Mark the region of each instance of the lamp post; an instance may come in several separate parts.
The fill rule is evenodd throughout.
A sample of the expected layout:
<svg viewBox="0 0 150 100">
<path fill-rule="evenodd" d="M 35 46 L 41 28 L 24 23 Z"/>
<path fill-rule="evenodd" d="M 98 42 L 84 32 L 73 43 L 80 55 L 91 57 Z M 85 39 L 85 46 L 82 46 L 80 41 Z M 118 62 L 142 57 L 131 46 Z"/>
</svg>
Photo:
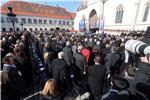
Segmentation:
<svg viewBox="0 0 150 100">
<path fill-rule="evenodd" d="M 16 14 L 13 13 L 13 11 L 12 7 L 8 7 L 9 13 L 7 15 L 9 18 L 11 22 L 13 27 L 13 31 L 15 32 L 15 20 Z"/>
<path fill-rule="evenodd" d="M 103 3 L 102 12 L 102 16 L 101 16 L 103 20 L 104 18 L 104 5 L 107 0 L 103 0 L 102 3 Z"/>
<path fill-rule="evenodd" d="M 102 19 L 103 23 L 103 29 L 102 29 L 104 32 L 104 6 L 107 0 L 103 0 L 102 3 L 103 3 L 102 12 L 102 13 L 100 17 L 100 22 Z M 100 26 L 99 28 L 99 32 L 101 30 Z"/>
<path fill-rule="evenodd" d="M 22 20 L 20 24 L 22 28 L 22 32 L 23 30 L 23 26 L 24 24 Z"/>
</svg>

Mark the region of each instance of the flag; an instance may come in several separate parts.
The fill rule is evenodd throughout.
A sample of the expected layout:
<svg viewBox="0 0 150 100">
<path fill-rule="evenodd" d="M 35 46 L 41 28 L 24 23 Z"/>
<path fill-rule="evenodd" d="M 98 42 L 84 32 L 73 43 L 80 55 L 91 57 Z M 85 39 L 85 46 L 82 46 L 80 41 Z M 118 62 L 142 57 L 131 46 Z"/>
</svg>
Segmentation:
<svg viewBox="0 0 150 100">
<path fill-rule="evenodd" d="M 86 27 L 85 20 L 80 20 L 79 23 L 79 30 L 82 32 L 86 31 L 85 30 L 85 25 Z"/>
<path fill-rule="evenodd" d="M 101 19 L 99 22 L 99 29 L 102 30 L 104 29 L 104 20 Z"/>
</svg>

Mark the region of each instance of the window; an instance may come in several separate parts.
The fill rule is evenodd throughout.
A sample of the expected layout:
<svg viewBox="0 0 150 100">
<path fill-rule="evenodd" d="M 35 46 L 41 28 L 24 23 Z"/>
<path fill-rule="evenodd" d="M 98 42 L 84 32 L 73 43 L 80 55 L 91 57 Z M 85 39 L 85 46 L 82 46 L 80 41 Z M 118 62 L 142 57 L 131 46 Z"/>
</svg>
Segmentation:
<svg viewBox="0 0 150 100">
<path fill-rule="evenodd" d="M 18 23 L 18 18 L 14 18 L 14 22 L 17 23 Z"/>
<path fill-rule="evenodd" d="M 47 24 L 47 20 L 44 20 L 44 24 Z"/>
<path fill-rule="evenodd" d="M 37 28 L 34 29 L 37 31 Z"/>
<path fill-rule="evenodd" d="M 31 24 L 32 24 L 32 20 L 30 19 L 28 19 L 28 23 Z"/>
<path fill-rule="evenodd" d="M 59 25 L 61 25 L 61 21 L 59 21 Z"/>
<path fill-rule="evenodd" d="M 52 24 L 52 20 L 49 20 L 49 24 Z"/>
<path fill-rule="evenodd" d="M 7 30 L 4 28 L 2 28 L 2 32 L 5 32 Z"/>
<path fill-rule="evenodd" d="M 30 31 L 32 31 L 32 28 L 30 28 Z"/>
<path fill-rule="evenodd" d="M 147 20 L 148 15 L 149 11 L 149 3 L 148 3 L 145 8 L 145 10 L 143 18 L 143 22 L 146 22 Z"/>
<path fill-rule="evenodd" d="M 50 28 L 50 31 L 54 31 L 54 28 Z"/>
<path fill-rule="evenodd" d="M 24 28 L 24 32 L 25 31 L 28 29 Z"/>
<path fill-rule="evenodd" d="M 69 25 L 69 21 L 67 21 L 67 25 Z"/>
<path fill-rule="evenodd" d="M 21 20 L 24 25 L 26 23 L 26 19 L 24 18 L 21 19 Z"/>
<path fill-rule="evenodd" d="M 39 20 L 39 24 L 42 24 L 42 20 Z"/>
<path fill-rule="evenodd" d="M 16 31 L 19 31 L 19 28 L 16 28 Z"/>
<path fill-rule="evenodd" d="M 63 21 L 63 25 L 65 25 L 65 21 Z"/>
<path fill-rule="evenodd" d="M 34 19 L 34 24 L 37 24 L 37 19 Z"/>
<path fill-rule="evenodd" d="M 11 21 L 9 17 L 6 17 L 7 22 L 10 23 Z"/>
<path fill-rule="evenodd" d="M 12 27 L 11 29 L 10 27 L 10 31 L 13 31 Z"/>
<path fill-rule="evenodd" d="M 122 23 L 123 15 L 124 12 L 122 4 L 121 6 L 120 4 L 117 8 L 116 12 L 116 16 L 115 23 Z"/>
<path fill-rule="evenodd" d="M 57 20 L 55 20 L 54 22 L 55 26 L 57 24 Z"/>
<path fill-rule="evenodd" d="M 4 17 L 1 17 L 1 22 L 4 23 Z"/>
</svg>

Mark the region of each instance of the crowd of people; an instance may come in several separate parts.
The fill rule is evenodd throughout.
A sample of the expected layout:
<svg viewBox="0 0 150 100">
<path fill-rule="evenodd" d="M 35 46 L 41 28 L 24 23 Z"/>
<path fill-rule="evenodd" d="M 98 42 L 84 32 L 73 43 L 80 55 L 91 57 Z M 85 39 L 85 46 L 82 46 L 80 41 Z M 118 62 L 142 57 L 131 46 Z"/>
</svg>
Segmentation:
<svg viewBox="0 0 150 100">
<path fill-rule="evenodd" d="M 32 76 L 34 72 L 32 71 L 33 65 L 31 59 L 31 54 L 29 50 L 29 44 L 28 40 L 29 36 L 33 38 L 35 42 L 37 49 L 42 57 L 45 64 L 45 70 L 47 75 L 49 79 L 46 83 L 42 92 L 41 93 L 43 96 L 42 100 L 136 100 L 146 100 L 150 99 L 150 86 L 149 82 L 150 78 L 148 77 L 145 79 L 142 77 L 144 81 L 136 81 L 135 77 L 141 61 L 139 55 L 132 53 L 125 49 L 125 44 L 127 40 L 131 39 L 138 40 L 142 41 L 144 37 L 144 32 L 121 33 L 120 35 L 113 35 L 105 33 L 97 34 L 88 34 L 82 35 L 74 33 L 61 31 L 35 31 L 33 32 L 25 32 L 17 33 L 9 32 L 1 34 L 1 67 L 1 74 L 2 100 L 18 100 L 24 96 L 25 96 L 26 91 L 30 92 L 28 89 L 32 84 L 34 80 Z M 74 97 L 74 99 L 65 99 L 68 91 L 69 93 L 68 87 L 74 89 L 71 87 L 78 87 L 80 97 Z M 136 93 L 136 87 L 138 87 L 141 91 L 141 86 L 144 93 Z M 147 73 L 150 74 L 149 70 Z"/>
</svg>

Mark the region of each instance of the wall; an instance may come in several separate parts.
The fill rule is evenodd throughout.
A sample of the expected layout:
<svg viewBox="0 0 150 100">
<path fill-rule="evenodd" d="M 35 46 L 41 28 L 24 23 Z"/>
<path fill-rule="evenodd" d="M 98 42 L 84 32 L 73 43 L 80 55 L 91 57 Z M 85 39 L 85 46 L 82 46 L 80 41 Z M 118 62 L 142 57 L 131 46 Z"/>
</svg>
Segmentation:
<svg viewBox="0 0 150 100">
<path fill-rule="evenodd" d="M 92 10 L 94 9 L 96 12 L 98 17 L 102 16 L 101 15 L 102 6 L 103 6 L 102 2 L 101 2 L 98 0 L 89 0 L 88 3 L 88 7 L 86 9 L 80 10 L 76 12 L 76 16 L 74 20 L 74 28 L 75 30 L 79 30 L 79 21 L 82 20 L 82 16 L 84 15 L 86 20 L 87 28 L 89 31 L 89 16 Z"/>
<path fill-rule="evenodd" d="M 107 29 L 124 30 L 146 30 L 147 26 L 150 26 L 150 9 L 149 12 L 148 17 L 146 22 L 144 22 L 142 21 L 145 10 L 145 6 L 148 1 L 150 2 L 150 0 L 107 0 L 104 6 L 104 16 L 105 24 L 104 28 Z M 79 30 L 79 20 L 83 19 L 82 18 L 82 15 L 85 15 L 88 22 L 89 20 L 89 15 L 92 9 L 95 9 L 98 14 L 98 16 L 100 16 L 102 12 L 102 9 L 103 5 L 101 1 L 97 0 L 88 0 L 88 7 L 85 9 L 78 11 L 77 10 L 77 14 L 74 20 L 74 28 L 77 30 Z M 123 18 L 123 19 L 122 23 L 115 23 L 116 12 L 116 8 L 121 4 L 122 4 L 124 9 Z M 97 3 L 94 3 L 95 2 Z"/>
<path fill-rule="evenodd" d="M 34 31 L 36 27 L 39 31 L 41 27 L 44 31 L 45 28 L 47 28 L 48 31 L 49 29 L 59 27 L 60 29 L 64 28 L 65 29 L 72 29 L 73 27 L 73 20 L 71 19 L 57 19 L 51 18 L 39 17 L 27 16 L 23 16 L 17 15 L 16 19 L 17 17 L 18 19 L 18 23 L 15 23 L 15 28 L 20 28 L 18 29 L 22 30 L 20 23 L 21 23 L 21 19 L 24 18 L 26 19 L 26 22 L 23 26 L 24 29 L 25 27 L 28 31 L 31 27 Z M 10 30 L 11 27 L 12 29 L 12 23 L 8 23 L 6 19 L 7 15 L 2 14 L 1 17 L 4 17 L 5 22 L 3 23 L 1 23 L 1 28 L 5 28 L 7 32 L 8 31 Z M 57 20 L 57 21 L 61 20 L 62 22 L 62 24 L 63 24 L 63 21 L 66 21 L 66 24 L 68 20 L 70 25 L 59 25 L 53 25 L 49 24 L 49 20 L 53 20 L 51 21 Z M 47 24 L 41 24 L 37 23 L 39 24 L 34 24 L 33 21 L 35 19 L 37 19 L 37 22 L 40 18 L 43 22 L 43 20 L 47 20 Z M 32 19 L 32 24 L 28 24 L 27 21 L 28 17 L 30 19 Z"/>
</svg>

